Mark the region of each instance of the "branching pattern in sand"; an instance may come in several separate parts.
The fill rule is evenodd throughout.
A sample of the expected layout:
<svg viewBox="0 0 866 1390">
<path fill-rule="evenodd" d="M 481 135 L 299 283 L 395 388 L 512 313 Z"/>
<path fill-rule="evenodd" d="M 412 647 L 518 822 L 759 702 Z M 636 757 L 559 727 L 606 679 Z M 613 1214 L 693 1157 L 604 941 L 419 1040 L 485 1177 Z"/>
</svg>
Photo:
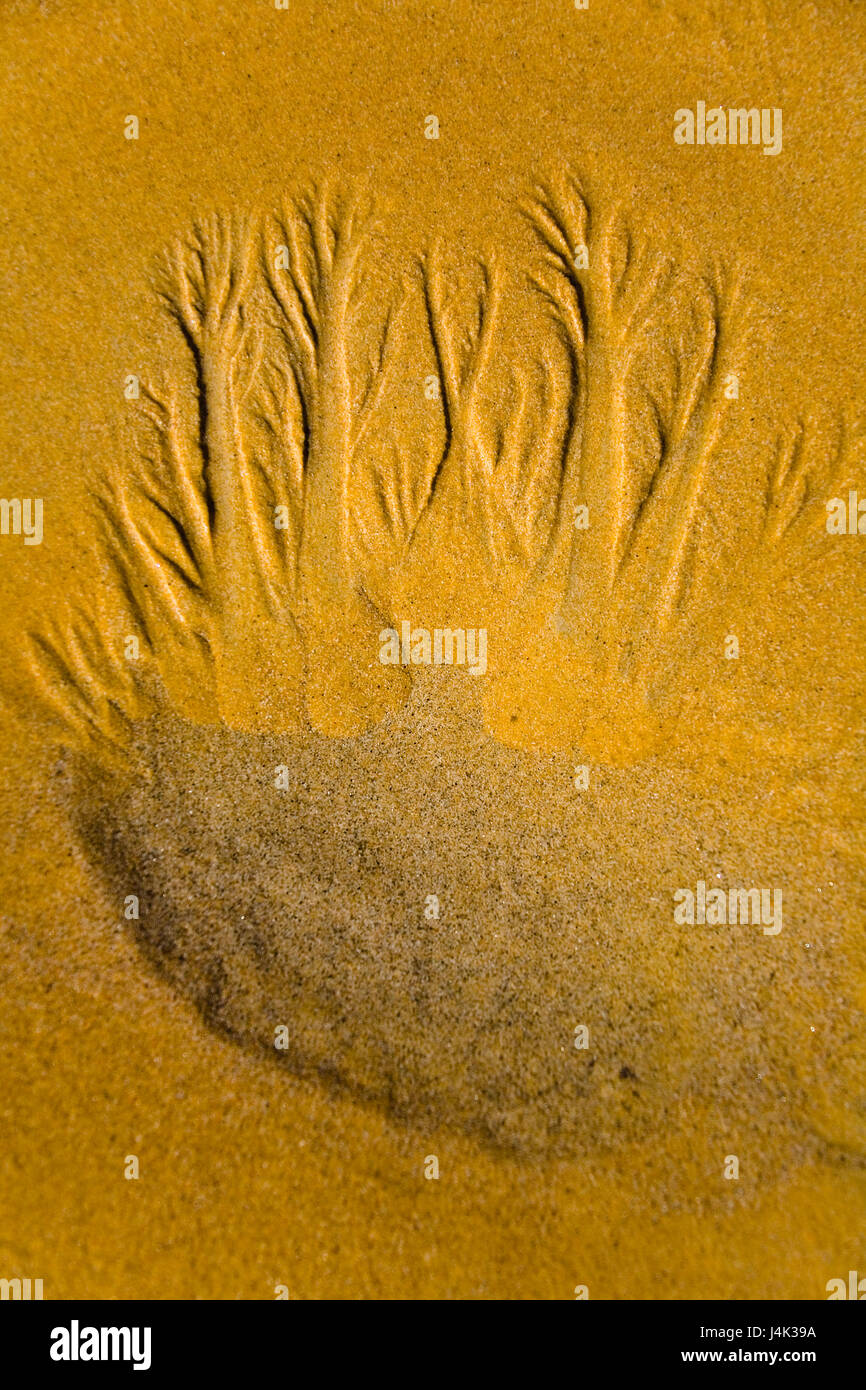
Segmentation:
<svg viewBox="0 0 866 1390">
<path fill-rule="evenodd" d="M 798 1042 L 792 1096 L 765 1106 L 755 1085 L 761 1042 L 783 1056 L 793 1026 L 784 1001 L 765 1004 L 766 1039 L 734 1047 L 743 997 L 771 989 L 766 956 L 742 951 L 722 992 L 694 937 L 672 962 L 668 903 L 632 863 L 631 835 L 672 836 L 664 798 L 678 796 L 690 832 L 667 846 L 680 884 L 702 877 L 705 836 L 733 845 L 752 882 L 781 882 L 797 842 L 751 844 L 748 809 L 763 792 L 725 772 L 724 828 L 707 821 L 699 790 L 680 791 L 667 761 L 717 751 L 723 641 L 780 591 L 831 582 L 842 551 L 825 527 L 827 499 L 856 485 L 863 464 L 863 424 L 853 409 L 786 412 L 744 439 L 737 381 L 760 347 L 760 299 L 746 267 L 646 243 L 627 215 L 566 178 L 533 188 L 523 205 L 531 247 L 518 265 L 503 244 L 466 258 L 439 242 L 394 264 L 373 211 L 356 197 L 315 188 L 262 217 L 211 217 L 177 240 L 160 262 L 154 289 L 172 327 L 171 353 L 140 384 L 123 453 L 93 488 L 106 583 L 30 639 L 31 688 L 78 756 L 70 792 L 72 813 L 114 896 L 132 881 L 144 908 L 136 935 L 155 965 L 220 1031 L 272 1052 L 274 1029 L 291 1023 L 293 1071 L 325 1077 L 408 1118 L 449 1122 L 521 1154 L 572 1153 L 653 1133 L 690 1095 L 699 1062 L 679 1056 L 677 1039 L 698 1036 L 700 1010 L 711 997 L 726 1061 L 702 1054 L 700 1085 L 716 1104 L 747 1087 L 760 1125 L 793 1115 L 792 1142 L 862 1149 L 862 1131 Z M 488 630 L 483 730 L 454 674 L 380 662 L 381 632 L 401 625 Z M 566 750 L 588 764 L 645 764 L 601 785 L 594 821 L 574 802 L 529 834 L 540 805 L 560 806 Z M 432 853 L 452 902 L 451 953 L 415 928 Z M 461 880 L 460 832 L 495 855 L 499 888 L 472 895 Z M 582 1015 L 594 1017 L 600 1050 L 575 1062 L 563 1040 Z M 130 757 L 139 776 L 102 786 L 102 764 Z M 581 894 L 588 947 L 576 955 L 567 927 Z M 639 1051 L 664 1014 L 670 1048 L 650 1059 Z M 852 979 L 863 967 L 841 927 L 838 946 Z M 825 961 L 807 983 L 819 999 L 833 972 Z M 503 806 L 518 807 L 514 846 L 502 832 Z M 827 758 L 843 754 L 828 741 L 834 711 L 821 707 Z M 630 990 L 636 1002 L 632 1019 L 614 1017 Z M 395 817 L 403 828 L 404 859 L 390 839 Z M 823 898 L 809 919 L 829 933 Z M 482 778 L 466 784 L 461 749 Z M 795 943 L 779 945 L 793 973 Z M 848 844 L 837 834 L 842 881 Z"/>
<path fill-rule="evenodd" d="M 863 453 L 863 431 L 852 416 L 768 421 L 764 448 L 747 460 L 737 455 L 737 375 L 757 345 L 754 290 L 745 267 L 708 264 L 647 244 L 622 210 L 590 199 L 573 177 L 533 188 L 523 206 L 539 250 L 531 265 L 514 269 L 502 247 L 462 264 L 439 243 L 393 272 L 378 318 L 368 268 L 382 229 L 357 197 L 320 190 L 290 198 L 265 218 L 211 217 L 168 249 L 155 280 L 158 297 L 178 330 L 187 366 L 140 387 L 131 451 L 94 489 L 113 589 L 99 600 L 111 619 L 94 623 L 116 647 L 118 632 L 136 632 L 174 706 L 191 718 L 253 730 L 316 729 L 341 736 L 374 726 L 405 701 L 412 671 L 379 662 L 380 631 L 404 620 L 430 629 L 439 622 L 491 630 L 488 728 L 508 741 L 581 743 L 595 756 L 619 761 L 650 752 L 687 708 L 717 631 L 720 591 L 727 626 L 751 604 L 772 570 L 797 571 L 832 555 L 820 530 L 826 496 L 852 479 Z M 426 355 L 431 362 L 433 443 L 424 449 L 399 420 L 400 373 Z M 537 687 L 541 671 L 557 687 L 555 730 L 537 727 Z M 737 514 L 730 508 L 731 476 L 738 480 Z"/>
</svg>

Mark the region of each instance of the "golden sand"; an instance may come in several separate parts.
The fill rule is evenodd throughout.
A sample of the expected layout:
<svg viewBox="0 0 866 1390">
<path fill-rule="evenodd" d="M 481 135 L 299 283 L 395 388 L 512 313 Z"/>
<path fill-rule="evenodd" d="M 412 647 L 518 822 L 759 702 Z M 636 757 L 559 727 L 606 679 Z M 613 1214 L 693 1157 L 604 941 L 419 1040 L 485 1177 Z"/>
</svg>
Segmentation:
<svg viewBox="0 0 866 1390">
<path fill-rule="evenodd" d="M 43 1278 L 47 1298 L 299 1297 L 644 1298 L 825 1298 L 827 1281 L 862 1265 L 866 1140 L 862 553 L 857 497 L 866 495 L 863 355 L 863 15 L 853 5 L 664 3 L 356 3 L 225 6 L 210 0 L 106 12 L 99 4 L 11 5 L 3 19 L 6 267 L 3 669 L 4 811 L 0 1277 Z M 675 140 L 716 108 L 765 111 L 749 144 Z M 724 920 L 683 920 L 686 893 L 726 906 Z M 731 920 L 738 889 L 758 890 L 758 915 Z"/>
</svg>

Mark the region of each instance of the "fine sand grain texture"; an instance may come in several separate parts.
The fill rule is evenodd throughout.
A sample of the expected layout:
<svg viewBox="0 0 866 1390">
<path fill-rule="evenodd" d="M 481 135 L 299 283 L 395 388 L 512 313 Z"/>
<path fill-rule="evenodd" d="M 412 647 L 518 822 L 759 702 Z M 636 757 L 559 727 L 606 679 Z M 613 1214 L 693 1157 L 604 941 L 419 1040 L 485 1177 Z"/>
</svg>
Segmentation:
<svg viewBox="0 0 866 1390">
<path fill-rule="evenodd" d="M 863 7 L 846 3 L 550 0 L 290 0 L 14 3 L 2 14 L 3 230 L 2 732 L 4 736 L 0 1132 L 0 1276 L 41 1278 L 49 1298 L 336 1298 L 815 1299 L 862 1262 L 866 1206 L 864 581 L 866 502 Z"/>
</svg>

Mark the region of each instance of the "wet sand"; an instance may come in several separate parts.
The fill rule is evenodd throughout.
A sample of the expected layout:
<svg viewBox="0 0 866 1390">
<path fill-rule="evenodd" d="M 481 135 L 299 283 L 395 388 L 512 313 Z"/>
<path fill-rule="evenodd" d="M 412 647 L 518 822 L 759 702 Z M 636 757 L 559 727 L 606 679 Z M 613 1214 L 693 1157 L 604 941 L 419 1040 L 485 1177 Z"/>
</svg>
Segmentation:
<svg viewBox="0 0 866 1390">
<path fill-rule="evenodd" d="M 302 9 L 161 6 L 121 22 L 92 6 L 14 8 L 3 22 L 6 120 L 17 136 L 6 163 L 5 497 L 44 499 L 41 543 L 3 534 L 3 719 L 2 1276 L 43 1277 L 46 1297 L 290 1297 L 574 1298 L 818 1298 L 862 1258 L 864 1107 L 862 536 L 827 530 L 828 501 L 866 487 L 863 417 L 860 52 L 863 22 L 845 6 L 757 6 L 732 19 L 723 6 L 384 5 L 371 2 Z M 782 148 L 677 145 L 674 112 L 699 104 L 782 109 Z M 780 893 L 780 921 L 682 922 L 674 904 L 697 887 Z M 441 630 L 485 635 L 484 670 L 435 664 L 433 639 Z"/>
</svg>

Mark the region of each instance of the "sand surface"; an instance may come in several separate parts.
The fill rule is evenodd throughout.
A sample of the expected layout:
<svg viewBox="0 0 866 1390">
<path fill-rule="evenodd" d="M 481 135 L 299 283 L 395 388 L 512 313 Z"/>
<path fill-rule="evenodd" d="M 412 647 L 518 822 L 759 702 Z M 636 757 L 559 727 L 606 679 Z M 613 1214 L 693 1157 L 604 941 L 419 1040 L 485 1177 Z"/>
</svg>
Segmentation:
<svg viewBox="0 0 866 1390">
<path fill-rule="evenodd" d="M 41 499 L 41 535 L 0 534 L 3 585 L 0 1277 L 38 1277 L 56 1298 L 414 1298 L 786 1298 L 825 1299 L 827 1281 L 862 1267 L 866 1187 L 863 556 L 856 497 L 865 496 L 863 10 L 844 3 L 516 3 L 374 0 L 103 5 L 17 1 L 2 16 L 4 499 Z M 781 111 L 781 146 L 677 143 L 674 113 L 699 106 Z M 698 886 L 779 894 L 778 921 L 677 921 L 675 896 Z M 467 661 L 436 664 L 434 636 L 466 634 Z M 846 534 L 826 525 L 838 497 Z"/>
</svg>

